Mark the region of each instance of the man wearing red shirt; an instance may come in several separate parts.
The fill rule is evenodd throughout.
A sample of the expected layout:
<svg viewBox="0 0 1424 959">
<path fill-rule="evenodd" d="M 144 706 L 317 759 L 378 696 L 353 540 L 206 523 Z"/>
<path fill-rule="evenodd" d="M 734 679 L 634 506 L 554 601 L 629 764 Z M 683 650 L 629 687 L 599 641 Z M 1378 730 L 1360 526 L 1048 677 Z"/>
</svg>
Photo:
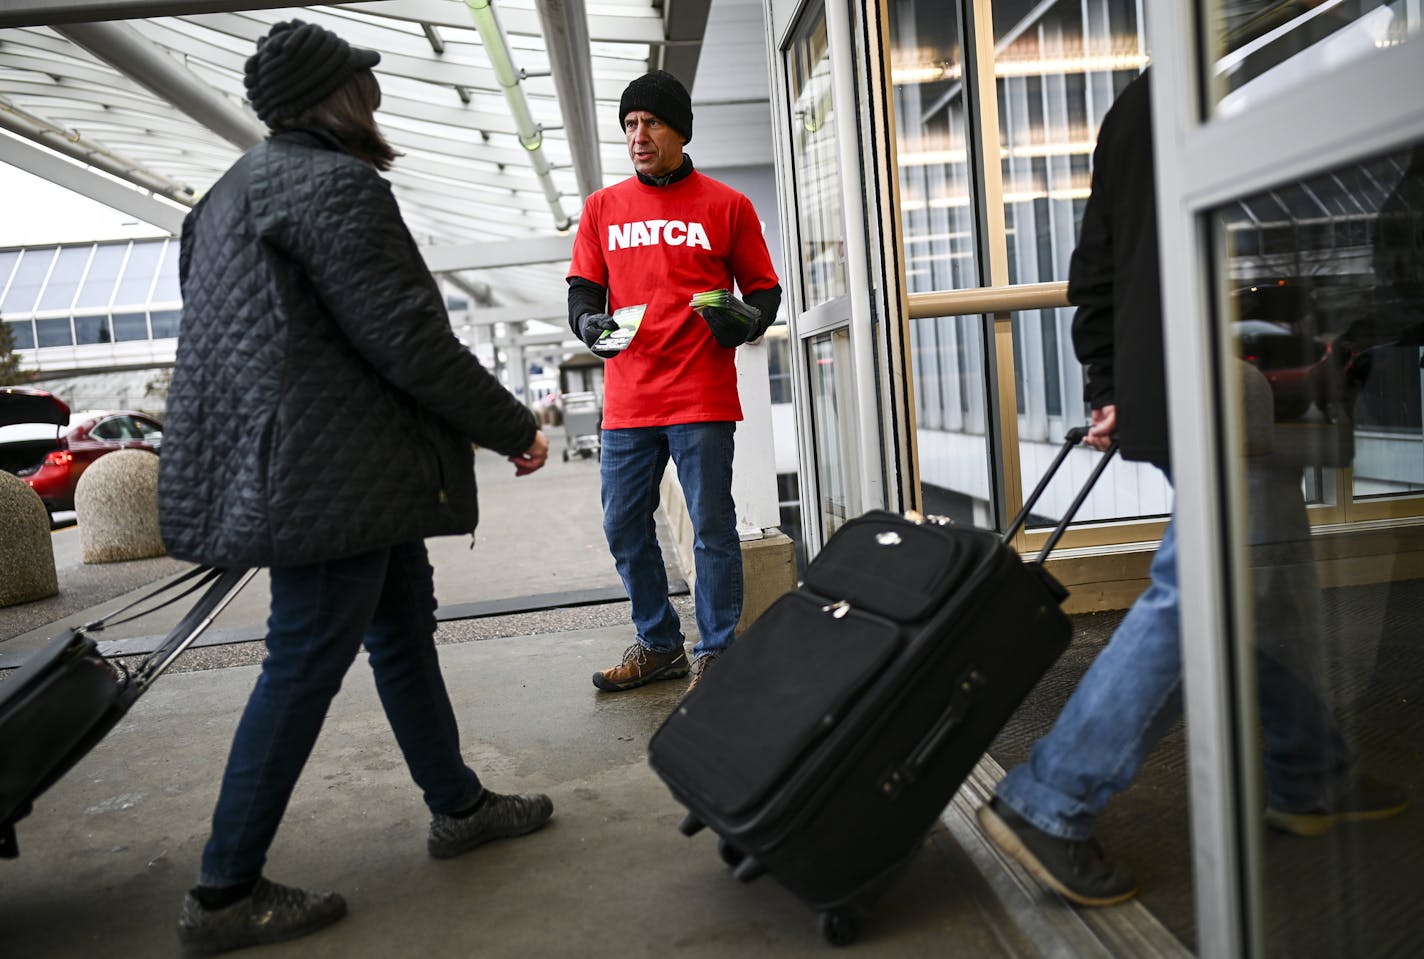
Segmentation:
<svg viewBox="0 0 1424 959">
<path fill-rule="evenodd" d="M 601 468 L 605 535 L 631 602 L 636 638 L 619 664 L 593 675 L 595 686 L 610 693 L 692 673 L 691 689 L 709 663 L 730 644 L 743 600 L 741 552 L 731 491 L 734 423 L 742 418 L 734 359 L 736 345 L 759 338 L 775 318 L 782 295 L 756 213 L 746 196 L 696 171 L 682 147 L 691 139 L 693 118 L 688 90 L 671 74 L 656 70 L 631 82 L 622 95 L 619 112 L 636 176 L 590 195 L 583 208 L 568 277 L 569 326 L 596 353 L 606 358 Z M 678 617 L 669 601 L 667 580 L 654 520 L 660 481 L 669 458 L 675 464 L 695 533 L 695 606 L 699 636 L 690 668 Z M 696 313 L 688 304 L 695 293 L 734 287 L 762 314 L 752 325 L 714 307 Z M 641 324 L 627 348 L 615 354 L 596 345 L 601 334 L 618 327 L 611 314 L 627 306 L 644 306 Z"/>
</svg>

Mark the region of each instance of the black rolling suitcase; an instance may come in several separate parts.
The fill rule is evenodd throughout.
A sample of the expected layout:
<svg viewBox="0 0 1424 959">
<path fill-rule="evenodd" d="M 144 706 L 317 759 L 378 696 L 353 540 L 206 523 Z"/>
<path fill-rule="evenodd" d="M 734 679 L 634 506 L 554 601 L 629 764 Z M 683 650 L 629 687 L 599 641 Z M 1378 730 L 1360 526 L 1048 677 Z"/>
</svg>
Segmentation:
<svg viewBox="0 0 1424 959">
<path fill-rule="evenodd" d="M 672 713 L 650 740 L 649 762 L 689 812 L 680 829 L 689 836 L 707 825 L 719 836 L 719 852 L 743 882 L 767 872 L 821 913 L 821 933 L 836 946 L 854 940 L 866 909 L 920 846 L 937 818 L 1005 722 L 1071 640 L 1071 624 L 1059 606 L 1068 593 L 1041 565 L 1112 456 L 1104 455 L 1036 560 L 1026 564 L 1008 544 L 1059 466 L 1087 431 L 1071 430 L 1059 455 L 1004 536 L 947 522 L 874 510 L 843 525 L 809 566 L 802 586 L 773 603 Z"/>
<path fill-rule="evenodd" d="M 15 824 L 31 812 L 32 802 L 88 753 L 119 721 L 149 686 L 206 628 L 251 577 L 254 570 L 198 567 L 104 618 L 64 632 L 13 672 L 0 686 L 0 859 L 18 856 Z M 203 594 L 155 650 L 131 671 L 120 662 L 104 658 L 91 634 L 146 614 L 207 587 Z M 121 620 L 118 615 L 182 587 L 174 596 Z"/>
</svg>

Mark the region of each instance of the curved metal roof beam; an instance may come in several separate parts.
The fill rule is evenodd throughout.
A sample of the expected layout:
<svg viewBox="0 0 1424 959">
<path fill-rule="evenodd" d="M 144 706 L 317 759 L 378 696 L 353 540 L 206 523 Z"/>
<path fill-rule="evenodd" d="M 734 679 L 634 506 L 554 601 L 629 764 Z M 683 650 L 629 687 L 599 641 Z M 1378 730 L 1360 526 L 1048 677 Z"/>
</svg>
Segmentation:
<svg viewBox="0 0 1424 959">
<path fill-rule="evenodd" d="M 266 135 L 266 128 L 215 90 L 199 80 L 188 70 L 127 24 L 118 22 L 57 25 L 55 30 L 103 61 L 109 64 L 244 151 L 262 141 Z"/>
<path fill-rule="evenodd" d="M 665 41 L 662 18 L 650 1 L 647 11 L 636 14 L 598 14 L 587 16 L 590 39 L 599 42 L 659 45 Z M 456 7 L 441 0 L 400 0 L 395 4 L 385 0 L 342 3 L 345 8 L 374 15 L 439 26 L 461 27 L 467 25 L 452 14 Z M 500 15 L 509 33 L 526 36 L 542 36 L 540 19 L 534 11 L 508 10 Z"/>
<path fill-rule="evenodd" d="M 147 193 L 142 193 L 93 172 L 94 164 L 78 165 L 56 160 L 51 153 L 23 140 L 0 135 L 0 162 L 22 169 L 102 203 L 177 234 L 192 199 L 188 196 L 179 207 L 168 204 Z M 0 115 L 0 124 L 4 124 L 4 117 Z"/>
<path fill-rule="evenodd" d="M 556 88 L 581 196 L 585 199 L 602 185 L 602 169 L 595 110 L 594 86 L 586 12 L 583 0 L 535 0 L 543 30 L 547 53 Z"/>
<path fill-rule="evenodd" d="M 553 182 L 549 165 L 542 152 L 542 132 L 530 114 L 528 102 L 520 85 L 521 76 L 514 68 L 507 42 L 490 0 L 464 0 L 470 10 L 515 118 L 521 144 L 528 153 L 530 162 L 536 172 L 558 229 L 567 231 L 572 225 L 572 219 L 563 208 L 558 190 Z"/>
<path fill-rule="evenodd" d="M 187 185 L 147 169 L 141 165 L 88 140 L 75 131 L 67 129 L 0 100 L 0 127 L 157 194 L 188 206 L 195 202 L 195 192 Z"/>
</svg>

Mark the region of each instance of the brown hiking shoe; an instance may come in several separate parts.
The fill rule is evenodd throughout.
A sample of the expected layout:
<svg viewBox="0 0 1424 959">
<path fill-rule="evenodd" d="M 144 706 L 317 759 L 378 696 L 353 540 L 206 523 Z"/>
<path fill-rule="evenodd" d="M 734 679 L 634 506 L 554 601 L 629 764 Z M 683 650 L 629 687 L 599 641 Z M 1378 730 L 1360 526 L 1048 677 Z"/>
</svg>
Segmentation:
<svg viewBox="0 0 1424 959">
<path fill-rule="evenodd" d="M 649 650 L 636 641 L 625 650 L 622 661 L 618 665 L 596 673 L 592 677 L 594 685 L 605 691 L 620 691 L 635 688 L 654 681 L 676 679 L 688 675 L 689 666 L 684 649 L 680 646 L 674 650 L 662 653 Z"/>
<path fill-rule="evenodd" d="M 687 688 L 687 693 L 691 693 L 706 672 L 714 663 L 718 656 L 718 653 L 708 653 L 696 659 L 691 667 L 691 678 Z"/>
</svg>

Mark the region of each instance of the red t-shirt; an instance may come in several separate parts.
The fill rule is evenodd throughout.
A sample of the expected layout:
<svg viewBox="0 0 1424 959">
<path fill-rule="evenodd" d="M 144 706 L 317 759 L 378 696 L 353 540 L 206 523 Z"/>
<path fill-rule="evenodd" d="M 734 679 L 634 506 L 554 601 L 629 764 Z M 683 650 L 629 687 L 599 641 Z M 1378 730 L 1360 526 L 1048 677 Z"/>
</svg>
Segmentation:
<svg viewBox="0 0 1424 959">
<path fill-rule="evenodd" d="M 641 325 L 629 347 L 605 363 L 604 427 L 614 429 L 742 419 L 733 350 L 717 344 L 705 322 L 688 304 L 694 293 L 722 288 L 751 292 L 770 288 L 778 283 L 757 215 L 748 197 L 694 170 L 688 177 L 664 187 L 647 186 L 635 176 L 591 195 L 584 205 L 573 248 L 569 277 L 581 277 L 609 289 L 609 312 L 631 305 L 647 304 Z"/>
</svg>

